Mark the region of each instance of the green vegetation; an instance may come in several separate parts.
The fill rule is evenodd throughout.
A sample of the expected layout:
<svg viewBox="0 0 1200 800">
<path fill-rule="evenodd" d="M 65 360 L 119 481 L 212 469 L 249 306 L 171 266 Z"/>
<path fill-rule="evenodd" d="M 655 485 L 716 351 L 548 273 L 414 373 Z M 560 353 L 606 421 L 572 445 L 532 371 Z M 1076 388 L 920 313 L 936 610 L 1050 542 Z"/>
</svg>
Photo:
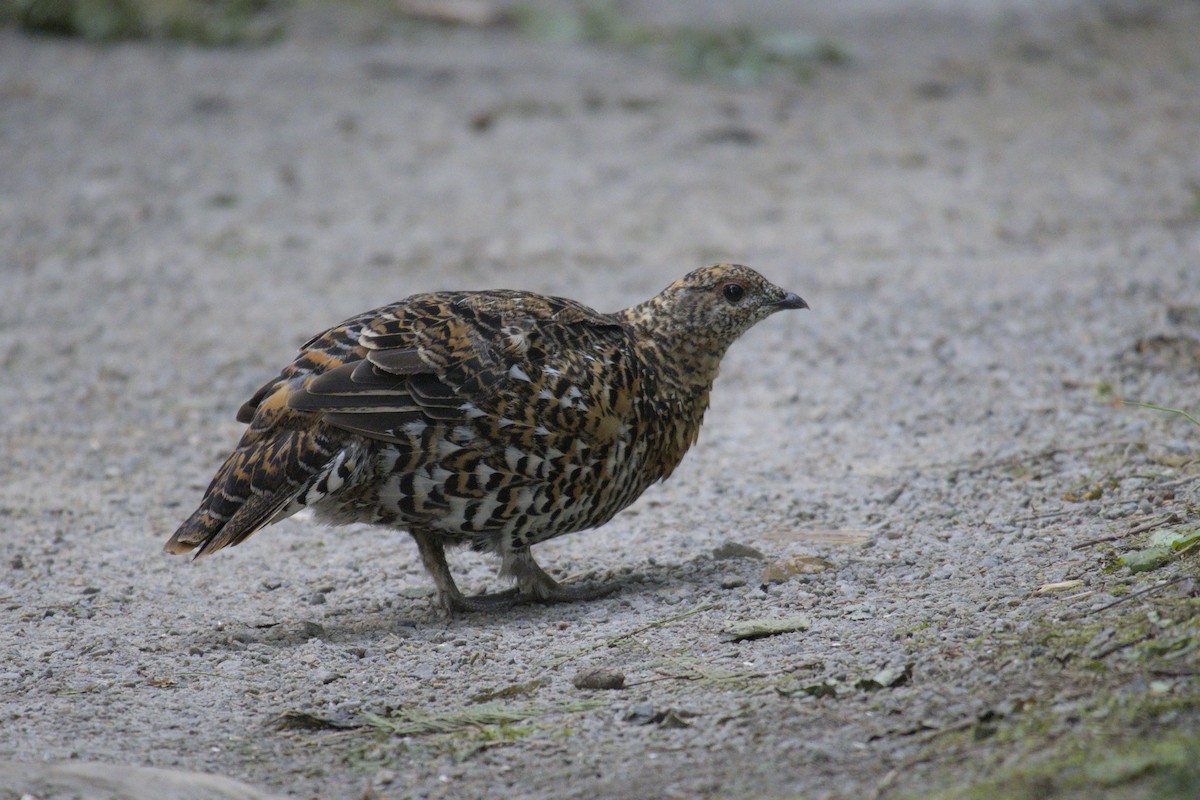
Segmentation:
<svg viewBox="0 0 1200 800">
<path fill-rule="evenodd" d="M 275 39 L 282 33 L 282 23 L 277 15 L 291 4 L 286 0 L 0 0 L 0 24 L 12 24 L 32 33 L 85 39 L 91 41 L 109 41 L 144 38 L 161 38 L 211 46 L 263 42 Z"/>
<path fill-rule="evenodd" d="M 840 64 L 849 60 L 849 51 L 836 43 L 788 29 L 763 29 L 745 26 L 716 29 L 651 27 L 636 22 L 623 15 L 612 0 L 592 0 L 575 9 L 552 9 L 533 3 L 519 5 L 513 15 L 517 31 L 533 38 L 568 43 L 583 43 L 638 51 L 652 49 L 664 51 L 676 70 L 687 77 L 736 86 L 747 86 L 778 80 L 809 80 L 821 64 Z"/>
<path fill-rule="evenodd" d="M 1182 410 L 1144 402 L 1125 400 L 1121 400 L 1122 404 L 1134 406 L 1173 414 L 1181 416 L 1186 419 L 1194 425 L 1200 427 L 1200 420 L 1187 412 Z"/>
<path fill-rule="evenodd" d="M 1141 572 L 1156 569 L 1174 557 L 1187 555 L 1200 549 L 1200 526 L 1186 528 L 1169 528 L 1156 531 L 1149 538 L 1145 548 L 1128 552 L 1120 556 L 1119 561 L 1129 568 L 1130 572 Z"/>
<path fill-rule="evenodd" d="M 547 718 L 589 711 L 604 705 L 594 699 L 541 705 L 530 704 L 510 705 L 500 702 L 487 702 L 444 711 L 394 710 L 384 715 L 365 715 L 363 721 L 374 734 L 350 749 L 346 761 L 361 771 L 370 772 L 382 766 L 397 765 L 415 751 L 431 754 L 450 754 L 457 758 L 465 758 L 482 750 L 514 744 L 527 738 L 553 740 L 571 735 L 570 729 L 558 719 L 543 722 Z"/>
<path fill-rule="evenodd" d="M 387 716 L 365 715 L 367 724 L 383 732 L 396 736 L 415 736 L 452 733 L 465 730 L 475 730 L 495 726 L 504 726 L 551 714 L 576 713 L 592 709 L 602 704 L 596 701 L 583 700 L 554 706 L 510 706 L 500 702 L 489 702 L 444 712 L 407 711 L 397 710 Z"/>
<path fill-rule="evenodd" d="M 1140 739 L 1078 740 L 1069 742 L 1046 756 L 1002 768 L 985 781 L 923 796 L 935 800 L 991 800 L 996 797 L 1011 800 L 1084 800 L 1101 796 L 1108 799 L 1192 800 L 1200 786 L 1200 736 L 1171 732 Z"/>
<path fill-rule="evenodd" d="M 571 8 L 549 7 L 536 3 L 518 4 L 500 21 L 519 35 L 543 41 L 597 46 L 659 55 L 685 77 L 744 87 L 777 80 L 807 80 L 823 65 L 848 61 L 848 51 L 835 43 L 792 30 L 736 26 L 720 29 L 650 27 L 621 12 L 613 0 L 590 0 Z M 99 41 L 153 38 L 209 46 L 266 43 L 282 36 L 289 13 L 298 8 L 336 7 L 338 15 L 369 16 L 380 24 L 369 27 L 378 30 L 433 33 L 450 25 L 407 16 L 397 7 L 382 0 L 328 0 L 324 3 L 299 0 L 0 0 L 0 25 L 13 25 L 32 33 Z"/>
<path fill-rule="evenodd" d="M 1052 680 L 1047 688 L 1021 700 L 1007 702 L 961 724 L 926 733 L 927 744 L 904 766 L 910 771 L 929 763 L 920 782 L 946 788 L 933 792 L 887 794 L 891 797 L 975 800 L 985 798 L 1071 800 L 1097 797 L 1172 800 L 1196 797 L 1200 781 L 1200 687 L 1194 677 L 1200 670 L 1200 598 L 1193 596 L 1187 575 L 1164 580 L 1145 577 L 1136 582 L 1141 585 L 1115 602 L 1073 618 L 1049 623 L 1022 638 L 1043 652 L 1032 669 Z"/>
</svg>

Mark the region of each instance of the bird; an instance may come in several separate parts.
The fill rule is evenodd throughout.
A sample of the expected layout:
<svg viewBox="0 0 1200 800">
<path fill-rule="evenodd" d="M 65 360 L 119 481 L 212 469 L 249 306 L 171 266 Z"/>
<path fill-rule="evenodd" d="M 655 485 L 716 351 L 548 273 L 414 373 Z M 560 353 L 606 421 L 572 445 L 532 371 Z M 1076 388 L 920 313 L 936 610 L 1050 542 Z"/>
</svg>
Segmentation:
<svg viewBox="0 0 1200 800">
<path fill-rule="evenodd" d="M 755 324 L 780 310 L 809 308 L 800 295 L 778 288 L 749 266 L 718 263 L 690 272 L 650 299 L 615 313 L 602 313 L 574 300 L 515 290 L 441 291 L 418 294 L 352 317 L 308 339 L 292 362 L 240 407 L 236 420 L 247 425 L 236 448 L 218 469 L 197 508 L 163 546 L 168 553 L 208 556 L 306 508 L 328 524 L 367 523 L 406 531 L 413 537 L 445 612 L 489 611 L 524 602 L 564 602 L 602 598 L 618 587 L 560 584 L 535 561 L 530 547 L 550 538 L 602 526 L 655 483 L 667 479 L 696 440 L 726 348 Z M 444 552 L 455 545 L 496 554 L 511 588 L 490 594 L 464 595 L 455 583 Z"/>
</svg>

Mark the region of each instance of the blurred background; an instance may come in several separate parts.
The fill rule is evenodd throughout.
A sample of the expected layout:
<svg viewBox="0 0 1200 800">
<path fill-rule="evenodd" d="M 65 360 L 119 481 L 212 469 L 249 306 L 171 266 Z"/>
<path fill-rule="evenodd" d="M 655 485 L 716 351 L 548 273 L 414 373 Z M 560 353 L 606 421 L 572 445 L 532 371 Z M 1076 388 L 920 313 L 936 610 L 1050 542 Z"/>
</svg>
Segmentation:
<svg viewBox="0 0 1200 800">
<path fill-rule="evenodd" d="M 677 729 L 622 722 L 631 692 L 570 723 L 588 745 L 547 767 L 568 737 L 535 733 L 471 760 L 388 751 L 396 787 L 450 797 L 459 772 L 487 795 L 502 764 L 517 796 L 605 797 L 598 775 L 627 762 L 629 787 L 652 786 L 663 796 L 871 797 L 897 786 L 916 795 L 1063 746 L 1134 742 L 1196 729 L 1196 609 L 1191 556 L 1173 551 L 1138 573 L 1119 559 L 1158 523 L 1198 527 L 1195 475 L 1200 439 L 1186 418 L 1120 404 L 1124 399 L 1195 411 L 1200 380 L 1200 8 L 1196 0 L 849 0 L 845 2 L 588 0 L 0 0 L 0 603 L 0 710 L 7 757 L 129 761 L 222 771 L 309 796 L 341 796 L 356 749 L 261 732 L 265 708 L 447 708 L 480 691 L 542 675 L 543 664 L 703 602 L 712 606 L 621 654 L 640 702 L 702 711 Z M 193 569 L 159 552 L 241 432 L 235 409 L 314 333 L 361 311 L 430 289 L 518 288 L 565 295 L 607 311 L 642 301 L 690 269 L 723 259 L 750 264 L 812 306 L 759 324 L 729 352 L 699 444 L 673 477 L 604 529 L 539 545 L 556 574 L 620 576 L 623 595 L 582 609 L 533 609 L 506 620 L 438 620 L 420 593 L 428 585 L 406 537 L 356 526 L 331 532 L 295 518 Z M 729 617 L 799 613 L 814 621 L 808 636 L 733 645 L 716 636 Z M 662 679 L 688 657 L 725 665 L 743 684 Z M 1195 780 L 1194 736 L 1156 761 L 1182 787 Z M 466 589 L 495 588 L 494 563 L 470 553 L 455 563 Z M 759 561 L 712 558 L 727 543 L 751 545 L 784 575 L 768 582 Z M 313 620 L 331 633 L 263 643 L 262 629 Z M 1126 598 L 1169 573 L 1174 581 L 1152 613 Z M 568 679 L 556 675 L 541 700 L 577 701 Z M 878 693 L 858 685 L 887 665 L 896 684 Z M 802 668 L 803 685 L 762 683 Z"/>
</svg>

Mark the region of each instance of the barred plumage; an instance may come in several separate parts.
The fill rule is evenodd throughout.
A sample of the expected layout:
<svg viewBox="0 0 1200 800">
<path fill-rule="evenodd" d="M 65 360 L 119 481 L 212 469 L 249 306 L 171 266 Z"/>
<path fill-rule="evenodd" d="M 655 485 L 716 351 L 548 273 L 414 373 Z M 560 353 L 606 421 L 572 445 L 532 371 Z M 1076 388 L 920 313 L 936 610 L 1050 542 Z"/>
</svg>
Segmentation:
<svg viewBox="0 0 1200 800">
<path fill-rule="evenodd" d="M 308 506 L 330 523 L 369 522 L 408 530 L 416 540 L 445 607 L 452 610 L 491 608 L 525 598 L 552 601 L 600 597 L 609 590 L 561 587 L 535 563 L 529 548 L 542 540 L 604 524 L 652 484 L 669 476 L 695 441 L 723 353 L 746 329 L 777 310 L 808 306 L 743 265 L 717 265 L 692 272 L 646 302 L 613 314 L 602 314 L 574 301 L 513 290 L 425 293 L 355 316 L 307 341 L 296 359 L 239 409 L 238 420 L 249 424 L 241 441 L 217 473 L 198 508 L 165 545 L 167 552 L 208 555 Z M 516 579 L 517 588 L 492 595 L 463 597 L 445 562 L 444 546 L 464 544 L 502 556 L 502 573 Z"/>
</svg>

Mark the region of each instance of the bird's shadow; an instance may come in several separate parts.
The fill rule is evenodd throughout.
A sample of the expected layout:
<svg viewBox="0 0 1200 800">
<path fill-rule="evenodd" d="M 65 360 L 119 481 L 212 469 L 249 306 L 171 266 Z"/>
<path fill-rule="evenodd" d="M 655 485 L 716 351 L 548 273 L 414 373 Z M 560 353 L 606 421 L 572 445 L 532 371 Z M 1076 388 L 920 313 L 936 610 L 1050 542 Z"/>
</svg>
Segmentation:
<svg viewBox="0 0 1200 800">
<path fill-rule="evenodd" d="M 681 563 L 645 563 L 638 570 L 624 569 L 617 575 L 591 575 L 578 581 L 578 585 L 616 585 L 616 592 L 598 600 L 558 603 L 526 602 L 495 610 L 449 614 L 440 609 L 432 592 L 426 597 L 397 594 L 380 602 L 378 598 L 360 598 L 339 607 L 337 593 L 332 593 L 320 616 L 298 614 L 299 605 L 280 606 L 279 615 L 257 621 L 226 622 L 219 628 L 202 629 L 185 639 L 185 646 L 202 651 L 240 651 L 252 643 L 279 649 L 291 649 L 315 638 L 325 642 L 348 646 L 365 646 L 397 634 L 409 636 L 424 628 L 468 634 L 518 622 L 551 625 L 575 621 L 590 615 L 595 608 L 606 608 L 619 615 L 624 610 L 637 615 L 657 594 L 669 589 L 675 603 L 681 595 L 699 601 L 720 597 L 724 591 L 718 583 L 731 572 L 746 571 L 728 562 L 718 563 L 705 556 Z"/>
</svg>

